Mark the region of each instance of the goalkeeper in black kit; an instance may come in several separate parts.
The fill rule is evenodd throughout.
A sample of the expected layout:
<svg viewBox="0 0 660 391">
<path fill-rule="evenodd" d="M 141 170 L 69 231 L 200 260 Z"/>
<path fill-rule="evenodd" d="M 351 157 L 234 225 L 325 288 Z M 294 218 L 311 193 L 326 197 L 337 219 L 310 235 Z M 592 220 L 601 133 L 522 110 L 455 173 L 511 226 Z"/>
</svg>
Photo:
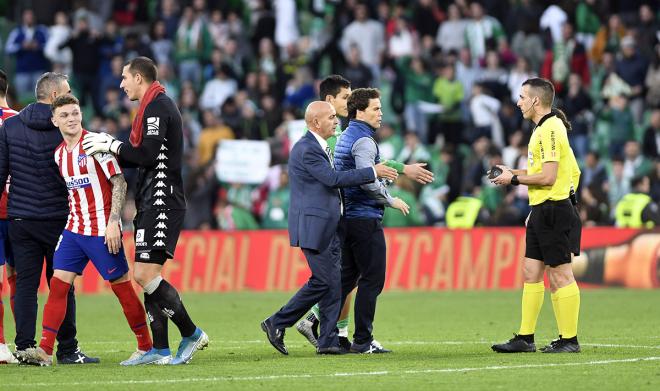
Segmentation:
<svg viewBox="0 0 660 391">
<path fill-rule="evenodd" d="M 87 154 L 110 152 L 117 156 L 122 167 L 137 167 L 136 202 L 137 213 L 134 220 L 135 252 L 134 279 L 145 289 L 144 302 L 153 335 L 154 348 L 146 352 L 138 350 L 121 365 L 162 364 L 186 364 L 191 360 L 196 351 L 204 349 L 210 341 L 205 332 L 195 325 L 186 310 L 177 290 L 163 278 L 161 273 L 164 263 L 173 257 L 185 214 L 186 204 L 183 189 L 181 170 L 183 149 L 182 122 L 181 115 L 175 104 L 165 93 L 165 89 L 157 80 L 157 67 L 151 59 L 144 57 L 137 57 L 125 65 L 122 72 L 122 81 L 120 86 L 131 100 L 138 100 L 140 105 L 132 126 L 129 143 L 122 143 L 106 133 L 88 133 L 83 140 L 83 147 Z M 183 338 L 174 359 L 170 353 L 168 337 L 168 317 L 178 328 Z"/>
</svg>

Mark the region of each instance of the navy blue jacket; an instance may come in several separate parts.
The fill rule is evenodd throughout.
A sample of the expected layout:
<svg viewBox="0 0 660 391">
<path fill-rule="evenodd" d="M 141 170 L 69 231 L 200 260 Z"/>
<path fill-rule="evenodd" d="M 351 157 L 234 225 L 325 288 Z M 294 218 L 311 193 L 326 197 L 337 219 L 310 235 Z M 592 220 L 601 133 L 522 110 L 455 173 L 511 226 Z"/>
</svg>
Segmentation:
<svg viewBox="0 0 660 391">
<path fill-rule="evenodd" d="M 372 167 L 341 172 L 335 171 L 332 167 L 328 157 L 313 134 L 309 130 L 294 146 L 290 154 L 288 167 L 290 190 L 290 205 L 288 217 L 288 228 L 291 246 L 320 251 L 326 250 L 337 231 L 340 218 L 340 198 L 338 188 L 369 183 L 375 180 L 374 171 Z"/>
<path fill-rule="evenodd" d="M 366 137 L 373 138 L 375 130 L 365 122 L 357 120 L 351 120 L 348 127 L 343 132 L 337 143 L 334 156 L 335 168 L 339 171 L 351 170 L 356 168 L 356 162 L 352 152 L 354 144 L 360 139 Z M 359 186 L 344 188 L 345 216 L 348 219 L 373 218 L 382 219 L 384 212 L 384 206 L 377 201 Z M 380 158 L 376 142 L 377 151 L 375 161 L 376 164 L 380 163 Z"/>
<path fill-rule="evenodd" d="M 8 203 L 8 219 L 18 219 L 48 220 L 66 219 L 69 212 L 68 201 L 68 192 L 54 159 L 54 152 L 63 140 L 58 128 L 53 125 L 50 106 L 42 103 L 32 103 L 26 107 L 17 115 L 6 120 L 0 128 L 0 183 L 6 183 L 7 176 L 11 175 Z"/>
</svg>

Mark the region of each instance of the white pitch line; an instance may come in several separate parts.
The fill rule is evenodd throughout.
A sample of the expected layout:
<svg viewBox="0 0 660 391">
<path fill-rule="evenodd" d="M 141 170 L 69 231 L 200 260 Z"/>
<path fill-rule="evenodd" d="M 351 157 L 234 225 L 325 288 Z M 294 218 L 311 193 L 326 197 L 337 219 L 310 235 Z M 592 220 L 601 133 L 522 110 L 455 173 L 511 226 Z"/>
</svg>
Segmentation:
<svg viewBox="0 0 660 391">
<path fill-rule="evenodd" d="M 255 376 L 231 377 L 233 376 L 215 377 L 179 378 L 175 379 L 141 380 L 124 380 L 80 382 L 58 382 L 48 383 L 44 382 L 34 383 L 4 383 L 3 386 L 16 387 L 55 386 L 131 385 L 154 384 L 164 384 L 228 381 L 252 381 L 319 378 L 344 377 L 377 376 L 399 375 L 445 373 L 488 371 L 519 369 L 542 368 L 563 367 L 593 365 L 593 366 L 646 361 L 659 361 L 659 356 L 609 360 L 601 360 L 582 362 L 556 363 L 490 366 L 482 367 L 449 368 L 437 369 L 428 369 L 397 371 L 348 372 L 342 373 L 318 374 L 283 375 Z"/>
</svg>

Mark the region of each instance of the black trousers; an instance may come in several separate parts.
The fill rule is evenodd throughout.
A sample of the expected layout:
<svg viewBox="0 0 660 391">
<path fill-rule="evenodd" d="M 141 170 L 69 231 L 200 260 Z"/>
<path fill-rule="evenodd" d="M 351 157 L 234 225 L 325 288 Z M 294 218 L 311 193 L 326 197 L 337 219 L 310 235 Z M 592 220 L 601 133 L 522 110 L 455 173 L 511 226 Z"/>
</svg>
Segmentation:
<svg viewBox="0 0 660 391">
<path fill-rule="evenodd" d="M 370 343 L 373 339 L 373 322 L 375 315 L 377 299 L 384 288 L 386 268 L 386 245 L 381 219 L 342 219 L 344 237 L 342 251 L 342 268 L 341 272 L 342 290 L 341 304 L 345 302 L 347 296 L 357 286 L 354 309 L 355 327 L 353 342 L 357 344 Z"/>
<path fill-rule="evenodd" d="M 340 297 L 341 291 L 340 246 L 339 237 L 336 233 L 328 248 L 320 252 L 307 249 L 302 249 L 312 273 L 307 283 L 277 312 L 270 317 L 273 328 L 282 329 L 292 326 L 311 309 L 314 304 L 318 303 L 320 311 L 320 332 L 318 342 L 320 348 L 338 346 L 338 339 L 336 325 L 339 317 L 341 306 Z"/>
<path fill-rule="evenodd" d="M 46 262 L 46 274 L 48 283 L 53 274 L 53 256 L 60 235 L 66 224 L 66 220 L 11 220 L 9 224 L 9 238 L 12 244 L 15 260 L 15 267 L 17 275 L 16 282 L 15 307 L 16 333 L 15 343 L 17 349 L 25 349 L 36 345 L 35 337 L 38 306 L 37 296 L 45 258 Z M 72 286 L 68 295 L 66 315 L 57 335 L 58 344 L 57 357 L 75 352 L 77 348 L 75 317 L 75 303 L 74 290 Z"/>
</svg>

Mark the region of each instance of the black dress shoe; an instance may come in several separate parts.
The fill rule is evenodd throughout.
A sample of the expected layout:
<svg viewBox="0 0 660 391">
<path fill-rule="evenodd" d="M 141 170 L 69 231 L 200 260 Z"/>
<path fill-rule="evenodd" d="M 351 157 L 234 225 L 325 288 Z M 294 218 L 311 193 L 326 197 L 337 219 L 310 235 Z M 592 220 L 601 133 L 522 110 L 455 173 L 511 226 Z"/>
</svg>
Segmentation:
<svg viewBox="0 0 660 391">
<path fill-rule="evenodd" d="M 339 341 L 339 346 L 343 349 L 347 351 L 349 351 L 351 347 L 352 344 L 350 340 L 346 337 L 338 337 Z"/>
<path fill-rule="evenodd" d="M 272 326 L 270 319 L 265 319 L 261 324 L 261 328 L 266 334 L 269 341 L 274 348 L 281 353 L 288 356 L 288 350 L 284 343 L 285 329 L 277 329 Z"/>
<path fill-rule="evenodd" d="M 544 350 L 543 353 L 580 353 L 580 346 L 576 338 L 566 339 L 560 338 L 559 340 L 553 343 Z"/>
<path fill-rule="evenodd" d="M 348 351 L 338 346 L 331 346 L 333 347 L 319 348 L 317 350 L 317 354 L 322 355 L 342 355 L 348 353 Z"/>
<path fill-rule="evenodd" d="M 72 364 L 95 364 L 100 363 L 100 359 L 98 358 L 88 356 L 78 348 L 77 348 L 75 352 L 67 354 L 62 355 L 57 357 L 57 364 L 61 365 Z"/>
<path fill-rule="evenodd" d="M 535 344 L 532 342 L 527 342 L 522 336 L 514 334 L 514 337 L 505 343 L 492 345 L 492 350 L 499 353 L 512 353 L 531 352 L 535 352 L 536 350 Z"/>
</svg>

